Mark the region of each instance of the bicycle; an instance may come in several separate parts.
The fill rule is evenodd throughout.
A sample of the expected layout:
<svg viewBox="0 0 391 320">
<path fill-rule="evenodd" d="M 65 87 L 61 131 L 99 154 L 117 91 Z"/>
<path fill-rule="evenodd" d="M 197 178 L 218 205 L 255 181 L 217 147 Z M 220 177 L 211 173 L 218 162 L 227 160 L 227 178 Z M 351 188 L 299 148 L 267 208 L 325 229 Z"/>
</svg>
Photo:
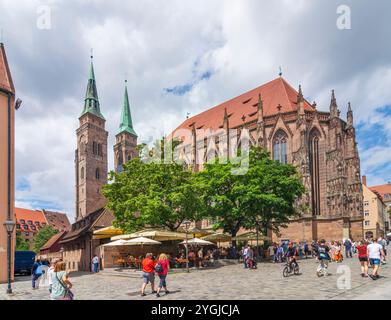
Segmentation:
<svg viewBox="0 0 391 320">
<path fill-rule="evenodd" d="M 299 273 L 299 266 L 297 262 L 296 261 L 292 261 L 292 262 L 287 261 L 283 270 L 283 277 L 287 277 L 291 274 L 298 275 Z"/>
</svg>

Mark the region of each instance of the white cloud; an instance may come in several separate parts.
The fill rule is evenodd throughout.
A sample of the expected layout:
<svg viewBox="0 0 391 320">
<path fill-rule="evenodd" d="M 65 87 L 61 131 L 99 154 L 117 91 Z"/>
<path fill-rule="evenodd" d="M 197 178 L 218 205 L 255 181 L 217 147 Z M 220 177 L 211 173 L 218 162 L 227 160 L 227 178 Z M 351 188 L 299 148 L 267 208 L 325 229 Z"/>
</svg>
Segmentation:
<svg viewBox="0 0 391 320">
<path fill-rule="evenodd" d="M 123 94 L 123 81 L 127 73 L 133 122 L 141 141 L 167 134 L 184 120 L 187 112 L 196 113 L 275 78 L 281 65 L 286 79 L 295 87 L 302 83 L 305 96 L 317 101 L 320 109 L 328 110 L 331 89 L 335 88 L 341 109 L 345 114 L 348 100 L 352 102 L 356 123 L 372 121 L 380 116 L 374 111 L 377 107 L 391 105 L 391 56 L 389 11 L 391 3 L 385 0 L 378 1 L 376 6 L 370 1 L 345 1 L 352 9 L 352 30 L 338 30 L 336 26 L 338 1 L 231 1 L 126 1 L 56 1 L 23 1 L 3 0 L 0 4 L 0 25 L 4 28 L 6 47 L 18 94 L 24 101 L 22 109 L 17 113 L 16 146 L 17 178 L 26 178 L 32 188 L 17 193 L 19 203 L 29 198 L 52 202 L 73 216 L 74 196 L 74 175 L 73 160 L 76 141 L 75 132 L 82 107 L 88 70 L 90 48 L 94 47 L 95 69 L 102 111 L 107 120 L 106 127 L 109 132 L 109 166 L 113 165 L 112 146 L 119 118 Z M 192 91 L 182 97 L 165 94 L 164 89 L 188 83 L 193 80 L 194 73 L 201 74 L 206 71 L 214 72 L 210 79 L 197 82 Z M 36 7 L 41 4 L 52 7 L 52 30 L 38 30 L 36 26 Z M 362 151 L 363 169 L 382 164 L 372 159 L 370 151 Z M 386 144 L 382 149 L 371 150 L 387 161 L 391 149 Z"/>
</svg>

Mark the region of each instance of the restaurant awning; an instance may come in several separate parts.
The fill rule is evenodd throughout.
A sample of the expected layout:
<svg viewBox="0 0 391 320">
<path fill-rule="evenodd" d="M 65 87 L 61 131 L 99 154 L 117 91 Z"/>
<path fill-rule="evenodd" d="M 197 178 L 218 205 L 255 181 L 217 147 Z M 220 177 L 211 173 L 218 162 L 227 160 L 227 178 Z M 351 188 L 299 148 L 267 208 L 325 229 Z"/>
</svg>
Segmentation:
<svg viewBox="0 0 391 320">
<path fill-rule="evenodd" d="M 168 231 L 164 230 L 154 230 L 150 229 L 148 230 L 144 230 L 130 234 L 120 235 L 115 236 L 111 237 L 111 240 L 126 239 L 131 239 L 139 237 L 144 237 L 153 239 L 159 241 L 183 240 L 186 239 L 186 233 Z M 188 239 L 192 238 L 192 234 L 188 234 Z"/>
<path fill-rule="evenodd" d="M 189 229 L 188 230 L 188 234 L 198 238 L 201 237 L 208 235 L 209 235 L 214 232 L 210 230 L 200 229 L 196 227 L 194 227 Z M 177 230 L 182 233 L 186 233 L 186 230 L 183 228 L 181 228 Z"/>
<path fill-rule="evenodd" d="M 227 242 L 231 241 L 232 237 L 229 235 L 222 233 L 217 233 L 209 235 L 208 235 L 204 237 L 200 238 L 207 241 L 218 242 Z"/>
<path fill-rule="evenodd" d="M 93 239 L 103 239 L 110 238 L 117 235 L 122 235 L 123 233 L 123 231 L 121 229 L 113 227 L 114 226 L 111 226 L 103 228 L 93 231 Z"/>
</svg>

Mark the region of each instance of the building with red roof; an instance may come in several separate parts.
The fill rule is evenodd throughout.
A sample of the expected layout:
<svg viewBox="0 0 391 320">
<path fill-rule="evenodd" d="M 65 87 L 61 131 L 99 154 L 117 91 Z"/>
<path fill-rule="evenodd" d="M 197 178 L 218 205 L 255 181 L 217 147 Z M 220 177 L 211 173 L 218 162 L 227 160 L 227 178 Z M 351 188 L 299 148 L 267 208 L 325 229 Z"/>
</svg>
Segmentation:
<svg viewBox="0 0 391 320">
<path fill-rule="evenodd" d="M 14 211 L 16 219 L 16 229 L 17 233 L 21 236 L 22 240 L 28 242 L 31 250 L 32 246 L 32 242 L 35 236 L 40 230 L 43 226 L 44 227 L 48 225 L 48 223 L 45 216 L 41 210 L 33 210 L 15 207 Z"/>
<path fill-rule="evenodd" d="M 299 218 L 292 219 L 287 228 L 281 230 L 281 235 L 271 235 L 275 239 L 290 239 L 294 241 L 309 241 L 321 239 L 338 240 L 345 238 L 363 238 L 363 198 L 360 169 L 360 160 L 356 143 L 355 129 L 353 125 L 353 112 L 349 102 L 346 121 L 341 118 L 334 91 L 332 91 L 330 104 L 328 112 L 318 111 L 316 103 L 309 103 L 304 97 L 301 87 L 296 91 L 284 78 L 280 77 L 187 119 L 174 130 L 168 139 L 176 139 L 182 142 L 177 148 L 177 155 L 195 170 L 202 170 L 203 164 L 211 154 L 217 156 L 226 155 L 235 149 L 230 144 L 235 144 L 239 147 L 238 141 L 242 133 L 247 131 L 250 144 L 267 149 L 274 160 L 295 165 L 302 177 L 306 192 L 297 203 L 297 207 L 301 208 Z M 228 157 L 235 156 L 230 153 Z"/>
</svg>

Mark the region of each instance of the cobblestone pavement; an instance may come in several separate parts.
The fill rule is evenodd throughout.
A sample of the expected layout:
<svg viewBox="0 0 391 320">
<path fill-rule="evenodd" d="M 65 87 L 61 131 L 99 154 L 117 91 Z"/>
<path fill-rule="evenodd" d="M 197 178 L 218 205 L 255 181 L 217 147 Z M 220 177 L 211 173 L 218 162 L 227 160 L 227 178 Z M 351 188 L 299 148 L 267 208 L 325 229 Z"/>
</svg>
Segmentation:
<svg viewBox="0 0 391 320">
<path fill-rule="evenodd" d="M 142 281 L 139 275 L 124 276 L 101 273 L 97 274 L 77 273 L 71 275 L 71 280 L 74 286 L 73 291 L 78 300 L 93 299 L 107 299 L 120 300 L 159 299 L 163 300 L 170 299 L 176 300 L 185 299 L 199 300 L 214 299 L 324 299 L 391 299 L 391 268 L 387 265 L 382 266 L 381 273 L 383 277 L 377 281 L 361 277 L 358 258 L 345 259 L 343 263 L 331 263 L 329 267 L 330 275 L 326 277 L 318 278 L 316 274 L 317 262 L 313 259 L 299 261 L 301 274 L 283 278 L 282 274 L 283 264 L 261 263 L 257 270 L 244 270 L 242 264 L 230 265 L 215 269 L 208 269 L 193 271 L 189 274 L 180 272 L 169 274 L 167 281 L 171 293 L 157 298 L 152 293 L 149 286 L 146 297 L 141 297 L 139 291 Z M 37 290 L 31 290 L 30 277 L 19 277 L 13 286 L 14 294 L 10 296 L 5 294 L 6 285 L 0 285 L 0 299 L 12 299 L 44 300 L 49 298 L 47 287 L 41 287 Z M 350 287 L 344 280 L 345 279 L 351 280 Z"/>
</svg>

